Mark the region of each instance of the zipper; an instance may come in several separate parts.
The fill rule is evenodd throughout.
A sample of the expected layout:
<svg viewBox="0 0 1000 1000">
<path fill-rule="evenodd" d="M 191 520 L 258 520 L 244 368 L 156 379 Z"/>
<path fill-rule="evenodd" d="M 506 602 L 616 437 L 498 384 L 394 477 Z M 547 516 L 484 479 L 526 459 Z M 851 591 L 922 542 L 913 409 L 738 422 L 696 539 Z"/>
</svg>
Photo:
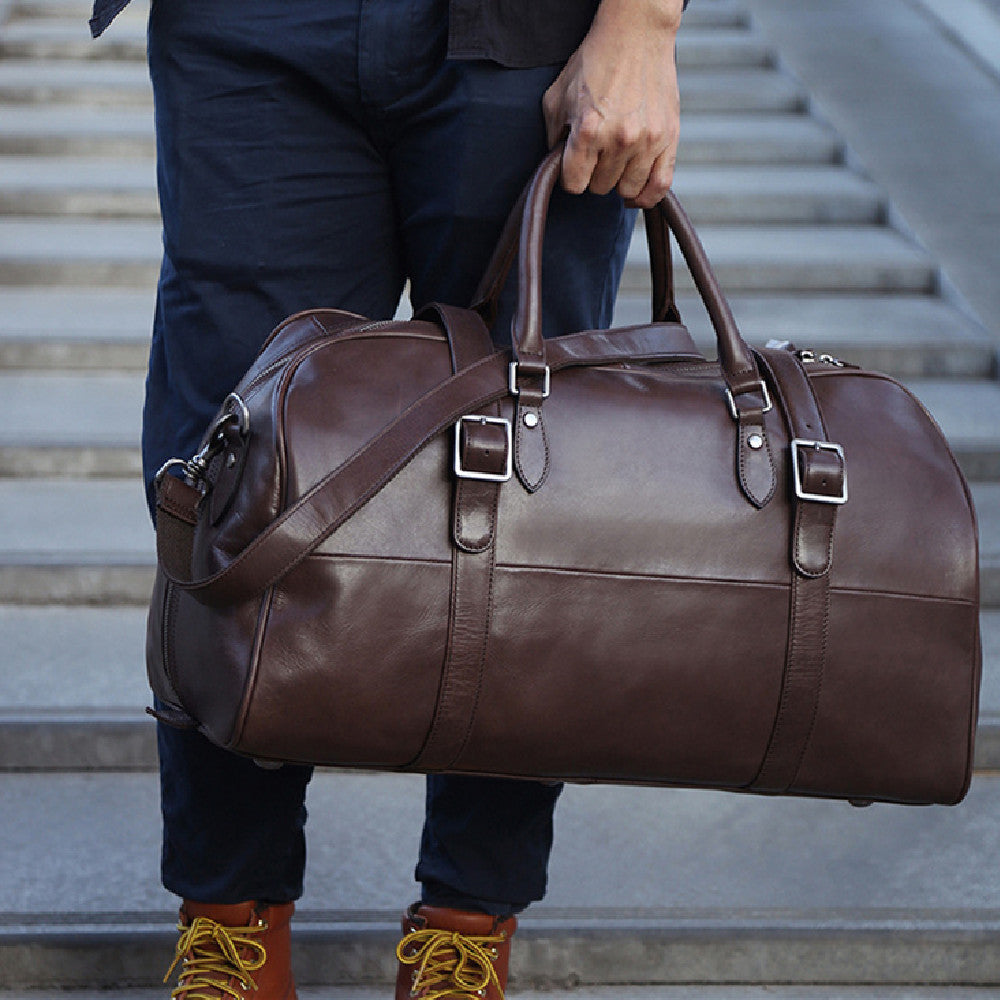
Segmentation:
<svg viewBox="0 0 1000 1000">
<path fill-rule="evenodd" d="M 799 360 L 803 363 L 818 363 L 825 364 L 841 368 L 849 367 L 848 363 L 827 353 L 822 353 L 818 354 L 814 351 L 809 349 L 800 349 L 795 352 Z"/>
</svg>

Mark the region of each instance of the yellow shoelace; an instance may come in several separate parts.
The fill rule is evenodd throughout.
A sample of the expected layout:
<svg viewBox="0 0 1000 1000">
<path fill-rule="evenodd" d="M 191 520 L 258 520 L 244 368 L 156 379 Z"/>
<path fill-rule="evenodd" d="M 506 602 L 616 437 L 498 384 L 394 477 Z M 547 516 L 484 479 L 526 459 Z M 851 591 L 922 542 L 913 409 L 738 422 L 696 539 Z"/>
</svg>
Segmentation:
<svg viewBox="0 0 1000 1000">
<path fill-rule="evenodd" d="M 175 957 L 163 981 L 167 982 L 179 962 L 183 962 L 180 985 L 174 989 L 171 995 L 176 1000 L 219 1000 L 220 994 L 228 994 L 236 1000 L 242 1000 L 242 994 L 229 983 L 234 976 L 248 989 L 258 989 L 250 973 L 261 969 L 266 960 L 265 947 L 251 936 L 267 929 L 266 923 L 251 927 L 226 927 L 206 917 L 196 917 L 189 926 L 178 924 L 181 936 L 177 944 Z M 254 952 L 254 958 L 244 959 L 239 950 L 247 948 Z"/>
<path fill-rule="evenodd" d="M 473 937 L 445 930 L 426 929 L 414 931 L 406 935 L 397 947 L 397 956 L 402 963 L 417 966 L 411 993 L 415 996 L 420 993 L 422 1000 L 450 1000 L 450 998 L 483 996 L 491 983 L 495 986 L 502 1000 L 504 995 L 493 962 L 499 956 L 495 946 L 506 939 L 505 931 L 495 936 Z"/>
</svg>

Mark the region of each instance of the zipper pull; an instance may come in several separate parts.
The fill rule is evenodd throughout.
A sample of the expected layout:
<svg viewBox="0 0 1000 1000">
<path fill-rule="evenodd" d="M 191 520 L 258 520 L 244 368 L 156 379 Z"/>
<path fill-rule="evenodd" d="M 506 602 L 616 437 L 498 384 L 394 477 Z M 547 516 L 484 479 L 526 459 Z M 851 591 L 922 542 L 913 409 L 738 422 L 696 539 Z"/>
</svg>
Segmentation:
<svg viewBox="0 0 1000 1000">
<path fill-rule="evenodd" d="M 796 355 L 802 363 L 822 363 L 840 368 L 855 367 L 828 353 L 821 353 L 817 355 L 815 351 L 808 349 L 796 350 Z"/>
</svg>

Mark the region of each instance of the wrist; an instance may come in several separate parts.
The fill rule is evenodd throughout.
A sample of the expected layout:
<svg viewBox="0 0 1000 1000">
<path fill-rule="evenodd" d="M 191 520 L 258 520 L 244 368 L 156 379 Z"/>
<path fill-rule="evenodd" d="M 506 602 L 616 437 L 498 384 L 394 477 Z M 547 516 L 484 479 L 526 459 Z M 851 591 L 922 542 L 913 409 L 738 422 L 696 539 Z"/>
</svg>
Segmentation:
<svg viewBox="0 0 1000 1000">
<path fill-rule="evenodd" d="M 595 26 L 602 21 L 611 21 L 618 27 L 629 27 L 646 32 L 652 31 L 672 36 L 676 34 L 679 29 L 684 8 L 684 0 L 601 0 L 594 19 Z"/>
</svg>

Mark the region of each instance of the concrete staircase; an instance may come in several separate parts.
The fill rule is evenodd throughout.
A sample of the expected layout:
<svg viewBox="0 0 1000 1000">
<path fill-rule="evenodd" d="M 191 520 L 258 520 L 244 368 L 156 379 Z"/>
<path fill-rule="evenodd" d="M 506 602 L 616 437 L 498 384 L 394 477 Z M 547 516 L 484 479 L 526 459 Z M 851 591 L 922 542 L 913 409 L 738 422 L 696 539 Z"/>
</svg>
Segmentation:
<svg viewBox="0 0 1000 1000">
<path fill-rule="evenodd" d="M 775 801 L 697 791 L 568 788 L 560 811 L 549 898 L 526 917 L 516 962 L 518 984 L 691 984 L 683 996 L 727 997 L 709 984 L 833 984 L 841 997 L 848 984 L 877 984 L 866 996 L 896 996 L 893 984 L 940 984 L 949 997 L 957 984 L 1000 984 L 1000 887 L 992 850 L 1000 821 L 1000 545 L 1000 385 L 996 380 L 997 341 L 955 299 L 942 296 L 940 265 L 903 231 L 890 225 L 886 195 L 849 162 L 842 140 L 811 111 L 808 95 L 785 73 L 737 0 L 698 0 L 687 16 L 680 44 L 685 114 L 677 190 L 694 217 L 746 335 L 756 343 L 777 336 L 906 378 L 939 419 L 972 483 L 982 527 L 985 669 L 977 777 L 968 801 L 957 809 L 850 808 L 838 803 Z M 132 9 L 97 43 L 88 40 L 82 0 L 12 0 L 7 24 L 0 27 L 0 511 L 0 990 L 96 989 L 154 985 L 170 960 L 173 900 L 157 886 L 158 825 L 153 726 L 142 714 L 144 606 L 153 572 L 152 538 L 137 477 L 142 377 L 159 252 L 142 13 Z M 415 893 L 411 875 L 422 811 L 422 780 L 416 777 L 320 773 L 310 792 L 311 853 L 297 946 L 301 984 L 379 984 L 391 979 L 396 912 Z M 621 323 L 648 319 L 647 267 L 640 233 L 625 275 L 617 314 Z M 682 314 L 707 349 L 712 337 L 682 272 Z"/>
</svg>

